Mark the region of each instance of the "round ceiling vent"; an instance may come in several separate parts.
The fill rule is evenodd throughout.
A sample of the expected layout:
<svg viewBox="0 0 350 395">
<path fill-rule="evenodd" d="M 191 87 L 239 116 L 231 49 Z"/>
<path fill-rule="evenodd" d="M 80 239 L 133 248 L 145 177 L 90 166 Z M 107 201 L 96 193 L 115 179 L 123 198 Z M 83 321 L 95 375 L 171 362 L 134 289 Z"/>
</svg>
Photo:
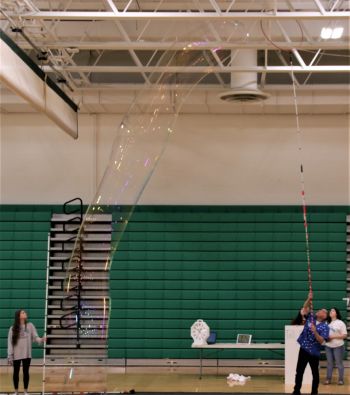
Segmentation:
<svg viewBox="0 0 350 395">
<path fill-rule="evenodd" d="M 270 95 L 266 93 L 259 90 L 240 90 L 234 89 L 236 90 L 232 90 L 224 92 L 219 95 L 220 99 L 227 102 L 254 102 L 259 101 L 266 100 Z"/>
</svg>

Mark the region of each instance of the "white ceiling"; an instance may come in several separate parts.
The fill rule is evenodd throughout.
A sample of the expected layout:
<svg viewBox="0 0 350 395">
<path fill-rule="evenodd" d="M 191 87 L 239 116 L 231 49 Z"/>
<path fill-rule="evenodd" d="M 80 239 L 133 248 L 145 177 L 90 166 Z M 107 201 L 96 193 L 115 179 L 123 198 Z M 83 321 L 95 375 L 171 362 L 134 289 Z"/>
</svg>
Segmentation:
<svg viewBox="0 0 350 395">
<path fill-rule="evenodd" d="M 0 26 L 15 42 L 32 56 L 53 79 L 64 78 L 67 82 L 61 86 L 80 106 L 82 112 L 123 112 L 141 86 L 147 86 L 152 92 L 154 82 L 169 72 L 169 65 L 177 85 L 197 84 L 190 102 L 182 111 L 193 112 L 234 112 L 263 113 L 292 111 L 290 99 L 291 89 L 291 58 L 301 101 L 305 101 L 301 110 L 311 113 L 348 111 L 349 52 L 349 1 L 341 0 L 292 0 L 230 1 L 209 0 L 171 1 L 54 0 L 49 1 L 31 0 L 2 0 Z M 217 94 L 229 88 L 231 79 L 238 72 L 247 72 L 248 68 L 233 66 L 231 62 L 232 56 L 239 59 L 241 52 L 248 48 L 256 50 L 258 62 L 248 69 L 257 72 L 260 88 L 272 95 L 266 102 L 251 104 L 228 104 L 220 102 Z M 3 88 L 1 109 L 6 112 L 31 110 Z M 343 36 L 337 40 L 321 40 L 320 35 L 322 27 L 341 27 L 345 28 Z M 37 61 L 38 52 L 48 52 L 48 62 Z M 12 31 L 14 27 L 21 30 L 26 35 Z M 188 53 L 179 60 L 179 54 Z"/>
</svg>

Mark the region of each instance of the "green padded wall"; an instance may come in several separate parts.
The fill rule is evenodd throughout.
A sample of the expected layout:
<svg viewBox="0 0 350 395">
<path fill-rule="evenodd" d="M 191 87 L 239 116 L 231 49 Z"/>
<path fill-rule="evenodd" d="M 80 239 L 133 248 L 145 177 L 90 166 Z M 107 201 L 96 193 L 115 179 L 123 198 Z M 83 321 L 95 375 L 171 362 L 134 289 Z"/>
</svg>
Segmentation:
<svg viewBox="0 0 350 395">
<path fill-rule="evenodd" d="M 196 358 L 199 351 L 191 350 L 190 325 L 199 318 L 203 318 L 218 335 L 218 342 L 235 341 L 237 333 L 251 333 L 255 342 L 278 342 L 284 339 L 284 327 L 297 313 L 308 292 L 304 228 L 299 207 L 170 207 L 159 207 L 138 207 L 129 224 L 115 256 L 112 269 L 111 294 L 113 304 L 110 329 L 109 356 L 115 358 Z M 341 207 L 314 207 L 309 210 L 315 307 L 336 305 L 343 306 L 342 298 L 346 296 L 346 209 Z M 244 350 L 240 352 L 226 350 L 219 355 L 224 358 L 283 358 L 282 352 Z"/>
<path fill-rule="evenodd" d="M 190 348 L 189 328 L 196 319 L 203 318 L 218 335 L 218 341 L 233 341 L 238 333 L 252 333 L 254 341 L 278 342 L 283 340 L 283 328 L 297 312 L 307 293 L 307 279 L 304 231 L 299 207 L 273 206 L 256 207 L 252 206 L 139 206 L 135 211 L 115 255 L 111 275 L 112 314 L 109 337 L 109 358 L 196 358 L 199 354 Z M 61 206 L 0 206 L 0 357 L 5 358 L 7 333 L 15 308 L 27 309 L 31 319 L 41 334 L 44 324 L 46 257 L 47 237 L 52 212 L 61 212 Z M 316 306 L 343 306 L 342 300 L 346 291 L 346 221 L 347 207 L 310 207 L 309 212 L 313 271 Z M 219 355 L 223 358 L 283 358 L 281 352 L 247 350 L 242 352 L 224 351 Z M 36 347 L 33 357 L 41 357 L 41 349 Z"/>
<path fill-rule="evenodd" d="M 5 358 L 7 354 L 7 341 L 8 329 L 12 325 L 14 313 L 19 308 L 24 309 L 28 312 L 30 321 L 34 323 L 38 331 L 39 335 L 43 335 L 45 310 L 45 292 L 47 249 L 47 238 L 50 227 L 51 211 L 53 207 L 49 206 L 22 206 L 2 205 L 0 209 L 0 358 Z M 42 358 L 42 349 L 37 346 L 33 346 L 33 358 Z"/>
</svg>

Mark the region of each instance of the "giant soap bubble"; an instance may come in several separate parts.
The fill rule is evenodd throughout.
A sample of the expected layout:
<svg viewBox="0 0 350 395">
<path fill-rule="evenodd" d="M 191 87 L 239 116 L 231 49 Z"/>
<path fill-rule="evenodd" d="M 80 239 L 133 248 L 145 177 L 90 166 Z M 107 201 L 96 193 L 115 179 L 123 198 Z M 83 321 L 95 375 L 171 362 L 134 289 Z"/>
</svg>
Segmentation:
<svg viewBox="0 0 350 395">
<path fill-rule="evenodd" d="M 68 299 L 80 287 L 81 295 L 74 314 L 66 317 L 64 325 L 76 328 L 78 343 L 81 339 L 82 346 L 77 348 L 83 349 L 84 341 L 99 338 L 101 347 L 107 346 L 111 306 L 108 293 L 95 303 L 96 309 L 85 298 L 89 278 L 88 271 L 84 271 L 86 248 L 85 243 L 99 215 L 109 214 L 113 215 L 113 236 L 111 242 L 102 241 L 97 244 L 101 250 L 105 249 L 105 259 L 93 263 L 108 276 L 115 252 L 134 209 L 154 171 L 176 126 L 176 122 L 179 112 L 194 88 L 211 72 L 211 67 L 217 64 L 220 48 L 216 48 L 212 51 L 203 49 L 210 38 L 207 37 L 208 28 L 206 23 L 196 25 L 196 29 L 190 28 L 188 22 L 174 22 L 164 26 L 164 40 L 174 42 L 174 47 L 179 42 L 183 43 L 182 49 L 170 47 L 168 51 L 155 51 L 147 63 L 153 67 L 153 72 L 147 75 L 147 83 L 142 87 L 119 125 L 116 125 L 116 135 L 107 166 L 97 192 L 84 217 L 66 273 L 64 288 Z M 204 73 L 177 73 L 171 72 L 173 66 L 205 66 Z M 106 391 L 106 377 L 99 377 L 100 386 L 94 390 Z M 66 361 L 73 364 L 77 354 L 74 349 Z M 102 365 L 106 363 L 106 355 L 98 360 Z M 69 376 L 73 376 L 72 367 L 69 371 Z M 221 61 L 228 60 L 221 57 Z"/>
</svg>

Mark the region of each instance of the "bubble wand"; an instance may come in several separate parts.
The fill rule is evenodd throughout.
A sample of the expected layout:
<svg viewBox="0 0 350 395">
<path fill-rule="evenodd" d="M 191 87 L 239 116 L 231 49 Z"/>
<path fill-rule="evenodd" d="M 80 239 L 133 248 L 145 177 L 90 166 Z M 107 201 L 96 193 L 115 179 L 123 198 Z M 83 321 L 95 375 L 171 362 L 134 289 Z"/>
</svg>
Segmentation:
<svg viewBox="0 0 350 395">
<path fill-rule="evenodd" d="M 310 251 L 309 233 L 308 222 L 307 207 L 305 193 L 305 179 L 304 174 L 303 155 L 302 134 L 300 126 L 298 106 L 296 91 L 295 77 L 294 75 L 292 53 L 290 53 L 291 76 L 292 78 L 293 94 L 295 113 L 296 117 L 297 139 L 298 151 L 299 155 L 300 167 L 300 174 L 301 192 L 302 206 L 304 229 L 305 233 L 306 249 L 307 265 L 308 275 L 308 279 L 309 295 L 313 296 L 312 277 Z M 313 301 L 311 296 L 310 300 L 310 304 L 311 322 L 313 323 L 314 319 L 313 314 Z"/>
</svg>

